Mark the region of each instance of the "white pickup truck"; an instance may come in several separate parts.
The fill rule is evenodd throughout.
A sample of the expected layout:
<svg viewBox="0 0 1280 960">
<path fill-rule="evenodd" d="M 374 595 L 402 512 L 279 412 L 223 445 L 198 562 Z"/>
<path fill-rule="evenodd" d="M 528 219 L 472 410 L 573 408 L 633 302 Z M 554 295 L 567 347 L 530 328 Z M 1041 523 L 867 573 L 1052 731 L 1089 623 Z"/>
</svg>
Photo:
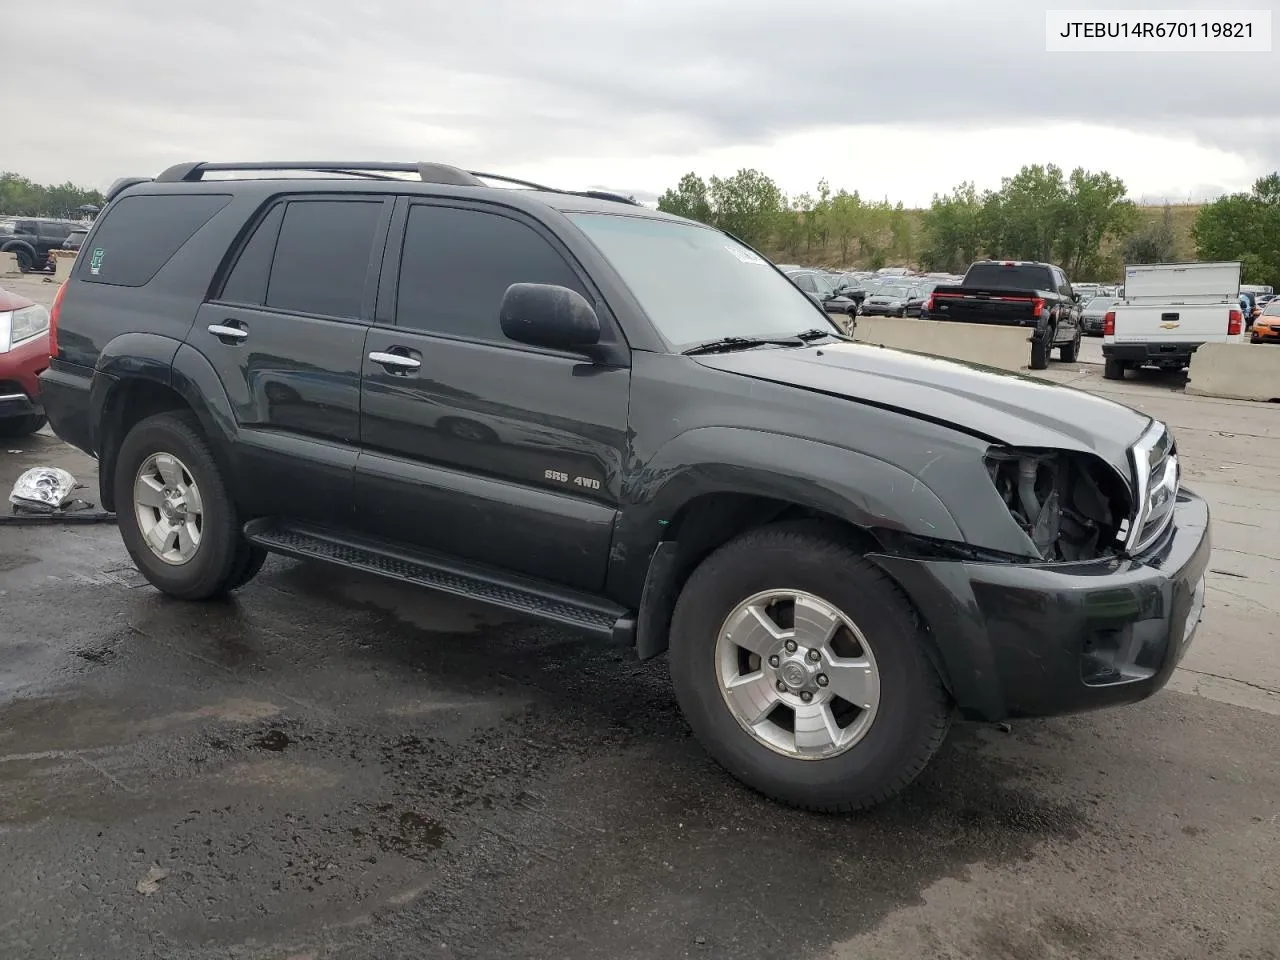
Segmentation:
<svg viewBox="0 0 1280 960">
<path fill-rule="evenodd" d="M 1243 320 L 1239 303 L 1241 264 L 1237 262 L 1158 264 L 1126 266 L 1123 295 L 1105 316 L 1103 348 L 1105 379 L 1122 380 L 1126 370 L 1155 365 L 1164 369 L 1182 369 L 1189 366 L 1192 354 L 1203 343 L 1241 339 Z"/>
</svg>

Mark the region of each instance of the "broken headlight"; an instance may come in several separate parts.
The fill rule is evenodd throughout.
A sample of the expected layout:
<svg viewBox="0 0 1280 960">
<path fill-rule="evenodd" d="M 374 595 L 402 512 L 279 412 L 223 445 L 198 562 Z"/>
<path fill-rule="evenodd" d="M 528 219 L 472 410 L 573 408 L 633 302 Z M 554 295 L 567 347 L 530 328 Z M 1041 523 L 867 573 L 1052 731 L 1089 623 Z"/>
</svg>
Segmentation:
<svg viewBox="0 0 1280 960">
<path fill-rule="evenodd" d="M 1096 457 L 1060 451 L 994 448 L 985 458 L 989 476 L 1014 521 L 1026 534 L 1039 558 L 1046 561 L 1067 561 L 1088 560 L 1121 553 L 1130 512 L 1127 488 L 1122 479 Z"/>
</svg>

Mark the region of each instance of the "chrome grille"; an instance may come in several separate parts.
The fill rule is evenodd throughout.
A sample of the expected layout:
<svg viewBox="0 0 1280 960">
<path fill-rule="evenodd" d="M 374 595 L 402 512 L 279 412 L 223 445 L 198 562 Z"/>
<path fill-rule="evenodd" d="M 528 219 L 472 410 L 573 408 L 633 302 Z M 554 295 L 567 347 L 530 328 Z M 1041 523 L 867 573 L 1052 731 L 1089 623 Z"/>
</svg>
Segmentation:
<svg viewBox="0 0 1280 960">
<path fill-rule="evenodd" d="M 1129 523 L 1126 539 L 1126 548 L 1131 553 L 1141 552 L 1158 539 L 1171 522 L 1180 485 L 1180 466 L 1174 439 L 1165 426 L 1157 421 L 1152 423 L 1130 450 L 1131 464 L 1135 480 L 1134 493 L 1135 512 Z"/>
</svg>

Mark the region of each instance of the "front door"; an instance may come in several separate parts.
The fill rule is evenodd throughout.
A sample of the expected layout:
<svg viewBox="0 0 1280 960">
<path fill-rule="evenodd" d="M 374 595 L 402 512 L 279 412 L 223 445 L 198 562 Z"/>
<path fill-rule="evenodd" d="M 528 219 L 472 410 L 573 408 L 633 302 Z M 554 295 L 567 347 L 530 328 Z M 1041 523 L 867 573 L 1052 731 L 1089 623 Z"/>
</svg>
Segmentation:
<svg viewBox="0 0 1280 960">
<path fill-rule="evenodd" d="M 629 368 L 596 365 L 581 356 L 514 343 L 501 334 L 499 308 L 507 287 L 516 282 L 559 284 L 576 290 L 598 305 L 605 339 L 619 340 L 618 331 L 579 269 L 547 230 L 526 216 L 496 205 L 455 205 L 403 199 L 391 226 L 376 323 L 367 337 L 362 386 L 361 451 L 356 470 L 356 501 L 362 527 L 394 540 L 588 590 L 602 589 L 620 490 L 627 425 Z"/>
<path fill-rule="evenodd" d="M 352 520 L 354 467 L 358 451 L 361 362 L 377 286 L 377 273 L 394 200 L 343 196 L 339 198 L 290 198 L 264 210 L 216 296 L 201 306 L 189 342 L 209 359 L 227 392 L 237 423 L 235 471 L 239 496 L 247 515 L 270 515 L 342 526 Z"/>
</svg>

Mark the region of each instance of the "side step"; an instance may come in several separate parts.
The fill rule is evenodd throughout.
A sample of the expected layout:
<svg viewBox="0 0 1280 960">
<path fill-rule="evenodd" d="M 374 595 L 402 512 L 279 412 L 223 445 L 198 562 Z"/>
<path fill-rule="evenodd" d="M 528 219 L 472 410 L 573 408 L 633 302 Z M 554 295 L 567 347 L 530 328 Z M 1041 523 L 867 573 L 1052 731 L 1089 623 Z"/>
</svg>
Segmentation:
<svg viewBox="0 0 1280 960">
<path fill-rule="evenodd" d="M 302 559 L 317 560 L 462 597 L 621 642 L 634 643 L 635 620 L 628 611 L 606 599 L 446 557 L 409 551 L 400 547 L 352 538 L 336 532 L 260 519 L 246 524 L 243 531 L 248 540 L 270 551 Z"/>
</svg>

